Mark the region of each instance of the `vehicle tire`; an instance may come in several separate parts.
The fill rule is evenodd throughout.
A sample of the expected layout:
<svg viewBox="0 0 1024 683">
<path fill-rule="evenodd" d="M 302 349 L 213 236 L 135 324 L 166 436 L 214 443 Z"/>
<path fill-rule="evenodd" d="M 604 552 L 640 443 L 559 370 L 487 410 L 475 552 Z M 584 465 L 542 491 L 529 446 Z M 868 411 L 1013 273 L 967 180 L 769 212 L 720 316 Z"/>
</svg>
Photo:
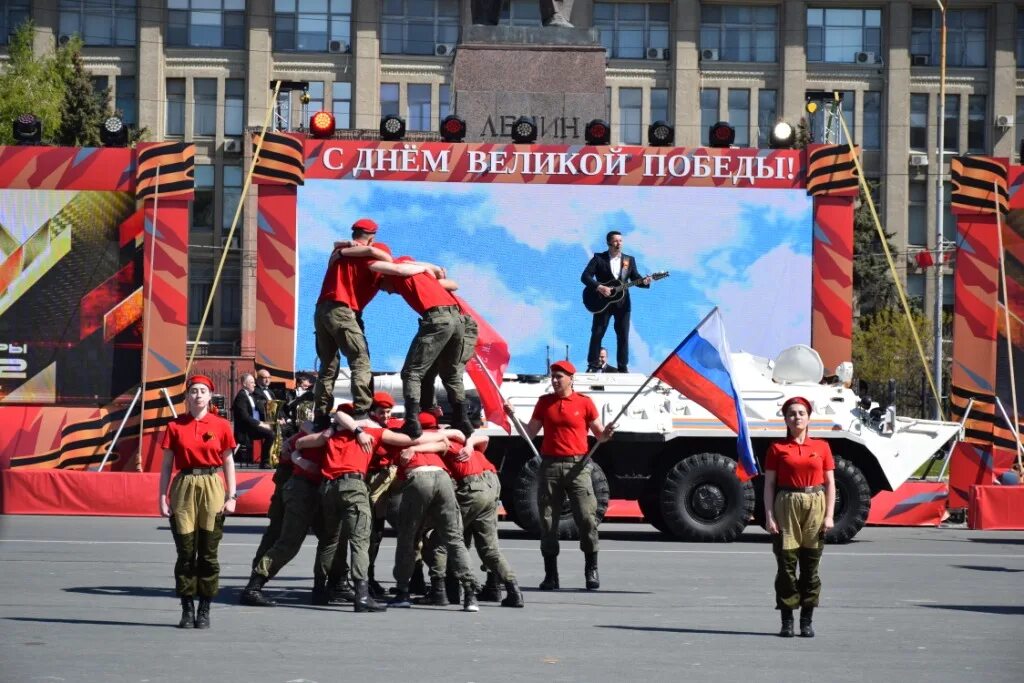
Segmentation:
<svg viewBox="0 0 1024 683">
<path fill-rule="evenodd" d="M 540 461 L 534 458 L 524 464 L 516 480 L 512 502 L 512 518 L 518 526 L 539 538 L 540 530 L 539 510 L 537 498 Z M 591 479 L 597 503 L 598 524 L 602 521 L 607 511 L 610 498 L 609 484 L 603 471 L 595 462 L 590 461 Z M 559 529 L 559 538 L 565 540 L 578 539 L 579 533 L 567 498 L 563 503 Z"/>
<path fill-rule="evenodd" d="M 735 473 L 736 462 L 718 453 L 703 453 L 686 457 L 667 472 L 660 498 L 662 515 L 670 533 L 682 540 L 704 542 L 730 542 L 736 539 L 744 529 L 753 513 L 755 494 L 751 482 L 740 482 Z"/>
<path fill-rule="evenodd" d="M 655 529 L 663 533 L 671 535 L 662 513 L 658 491 L 646 492 L 638 499 L 638 504 L 646 522 L 653 526 Z"/>
<path fill-rule="evenodd" d="M 834 514 L 834 527 L 825 536 L 825 542 L 839 544 L 848 542 L 862 529 L 869 515 L 871 504 L 871 492 L 870 487 L 863 474 L 857 466 L 842 457 L 834 456 L 835 466 L 836 498 Z"/>
</svg>

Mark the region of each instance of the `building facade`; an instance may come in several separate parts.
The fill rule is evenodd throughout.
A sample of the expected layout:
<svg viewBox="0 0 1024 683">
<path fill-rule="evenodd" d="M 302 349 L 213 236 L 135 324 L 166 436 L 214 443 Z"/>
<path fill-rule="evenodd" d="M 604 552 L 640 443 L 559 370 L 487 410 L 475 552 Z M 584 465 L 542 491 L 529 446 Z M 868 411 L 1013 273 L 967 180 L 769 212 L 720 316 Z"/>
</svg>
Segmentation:
<svg viewBox="0 0 1024 683">
<path fill-rule="evenodd" d="M 441 117 L 459 109 L 451 88 L 452 62 L 463 28 L 471 22 L 469 0 L 3 0 L 0 4 L 0 42 L 26 17 L 36 24 L 36 49 L 43 52 L 73 33 L 84 37 L 84 59 L 98 86 L 110 88 L 112 100 L 130 124 L 148 128 L 150 140 L 186 140 L 197 146 L 196 192 L 190 242 L 189 322 L 195 335 L 242 194 L 244 133 L 269 118 L 280 129 L 299 129 L 316 110 L 333 111 L 339 128 L 376 129 L 382 114 L 401 114 L 409 131 L 436 130 Z M 644 144 L 647 124 L 662 119 L 674 125 L 676 145 L 690 147 L 706 143 L 709 125 L 723 119 L 737 128 L 736 145 L 766 147 L 771 128 L 778 119 L 795 124 L 805 116 L 817 140 L 830 130 L 834 141 L 846 141 L 843 130 L 826 126 L 825 113 L 806 114 L 808 94 L 837 90 L 843 93 L 841 114 L 855 143 L 861 145 L 866 176 L 877 183 L 882 221 L 892 238 L 908 293 L 932 310 L 935 271 L 918 269 L 913 256 L 919 249 L 936 249 L 941 13 L 935 0 L 742 0 L 618 1 L 576 0 L 571 19 L 577 27 L 597 28 L 606 51 L 607 121 L 612 125 L 612 144 Z M 973 153 L 1015 158 L 1024 123 L 1024 4 L 1009 0 L 946 1 L 947 58 L 943 173 L 948 180 L 948 158 L 956 154 Z M 202 354 L 253 356 L 254 212 L 243 210 L 203 337 Z M 506 0 L 501 22 L 513 25 L 538 25 L 539 11 L 536 0 Z M 308 105 L 297 91 L 283 93 L 272 107 L 271 80 L 308 81 Z M 946 180 L 944 238 L 951 246 L 955 235 Z M 947 266 L 942 298 L 952 305 L 952 270 Z M 581 144 L 584 129 L 566 128 L 566 143 Z M 471 137 L 484 134 L 484 122 L 467 121 Z"/>
</svg>

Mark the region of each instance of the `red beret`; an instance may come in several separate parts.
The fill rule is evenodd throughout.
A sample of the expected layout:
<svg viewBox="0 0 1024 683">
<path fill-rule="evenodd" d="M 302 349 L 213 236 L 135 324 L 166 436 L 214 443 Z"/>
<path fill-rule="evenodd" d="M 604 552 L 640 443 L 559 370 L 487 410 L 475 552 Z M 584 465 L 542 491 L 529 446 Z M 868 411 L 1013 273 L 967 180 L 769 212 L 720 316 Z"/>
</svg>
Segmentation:
<svg viewBox="0 0 1024 683">
<path fill-rule="evenodd" d="M 558 371 L 571 375 L 576 374 L 576 369 L 572 363 L 567 360 L 562 360 L 551 363 L 550 368 L 551 372 Z"/>
<path fill-rule="evenodd" d="M 795 396 L 785 401 L 782 407 L 781 411 L 784 417 L 787 410 L 791 405 L 798 403 L 803 404 L 806 408 L 809 415 L 812 411 L 812 407 L 809 400 L 800 396 Z"/>
<path fill-rule="evenodd" d="M 208 387 L 211 393 L 215 391 L 213 381 L 208 376 L 202 375 L 194 375 L 186 382 L 186 390 L 195 384 L 202 384 Z"/>
<path fill-rule="evenodd" d="M 389 393 L 381 391 L 373 393 L 372 403 L 373 405 L 387 408 L 391 408 L 395 406 L 395 400 Z"/>
<path fill-rule="evenodd" d="M 372 219 L 366 218 L 360 218 L 353 223 L 352 228 L 353 231 L 361 231 L 367 233 L 375 234 L 378 230 L 378 225 Z"/>
<path fill-rule="evenodd" d="M 438 429 L 438 422 L 436 417 L 432 413 L 426 412 L 421 412 L 418 418 L 423 429 Z"/>
</svg>

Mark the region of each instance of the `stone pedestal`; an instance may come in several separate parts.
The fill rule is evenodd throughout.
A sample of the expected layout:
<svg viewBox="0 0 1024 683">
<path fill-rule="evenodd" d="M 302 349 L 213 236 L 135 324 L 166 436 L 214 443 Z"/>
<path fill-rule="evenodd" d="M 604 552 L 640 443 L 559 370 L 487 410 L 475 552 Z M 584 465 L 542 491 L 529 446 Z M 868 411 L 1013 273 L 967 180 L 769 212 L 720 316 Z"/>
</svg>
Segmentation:
<svg viewBox="0 0 1024 683">
<path fill-rule="evenodd" d="M 471 26 L 465 28 L 455 56 L 453 71 L 453 88 L 455 92 L 455 112 L 467 122 L 467 142 L 509 142 L 512 123 L 522 115 L 535 117 L 539 132 L 537 143 L 583 144 L 585 125 L 594 118 L 606 118 L 605 51 L 598 41 L 596 29 L 577 29 L 494 26 Z"/>
</svg>

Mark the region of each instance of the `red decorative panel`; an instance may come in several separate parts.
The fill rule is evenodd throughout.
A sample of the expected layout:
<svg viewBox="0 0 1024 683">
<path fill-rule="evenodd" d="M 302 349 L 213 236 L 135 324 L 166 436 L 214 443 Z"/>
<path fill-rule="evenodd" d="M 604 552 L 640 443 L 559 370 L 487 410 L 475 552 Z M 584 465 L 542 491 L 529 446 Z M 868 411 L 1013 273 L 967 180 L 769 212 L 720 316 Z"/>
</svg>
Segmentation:
<svg viewBox="0 0 1024 683">
<path fill-rule="evenodd" d="M 849 197 L 823 197 L 815 197 L 812 281 L 812 345 L 820 354 L 827 372 L 831 372 L 839 363 L 852 359 L 853 225 L 853 199 Z"/>
<path fill-rule="evenodd" d="M 285 381 L 288 386 L 293 386 L 296 319 L 296 186 L 259 185 L 257 228 L 257 291 L 255 341 L 257 366 L 268 369 L 274 377 Z"/>
</svg>

